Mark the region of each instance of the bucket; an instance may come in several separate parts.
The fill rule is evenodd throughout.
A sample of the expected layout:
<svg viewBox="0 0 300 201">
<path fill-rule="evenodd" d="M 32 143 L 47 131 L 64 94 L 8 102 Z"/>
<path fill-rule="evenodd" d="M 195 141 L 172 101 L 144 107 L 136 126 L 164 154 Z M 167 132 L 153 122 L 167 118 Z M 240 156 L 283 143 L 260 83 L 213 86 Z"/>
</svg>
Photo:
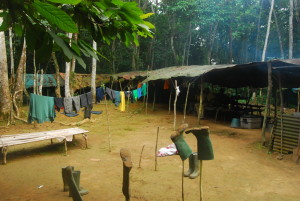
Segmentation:
<svg viewBox="0 0 300 201">
<path fill-rule="evenodd" d="M 240 128 L 240 119 L 238 118 L 232 118 L 231 125 L 229 125 L 233 128 Z"/>
</svg>

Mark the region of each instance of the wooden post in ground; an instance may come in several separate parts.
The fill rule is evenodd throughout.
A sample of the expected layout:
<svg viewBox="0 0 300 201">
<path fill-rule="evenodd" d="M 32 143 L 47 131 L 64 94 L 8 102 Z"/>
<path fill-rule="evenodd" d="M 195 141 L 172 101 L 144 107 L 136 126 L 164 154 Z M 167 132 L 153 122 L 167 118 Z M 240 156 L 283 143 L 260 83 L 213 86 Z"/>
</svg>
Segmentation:
<svg viewBox="0 0 300 201">
<path fill-rule="evenodd" d="M 157 127 L 157 134 L 156 139 L 155 152 L 155 171 L 157 171 L 157 147 L 158 141 L 159 131 L 159 127 Z"/>
<path fill-rule="evenodd" d="M 198 125 L 200 125 L 201 114 L 203 111 L 202 112 L 203 97 L 203 83 L 204 85 L 203 80 L 203 76 L 201 76 L 200 79 L 201 79 L 200 82 L 201 86 L 200 87 L 200 95 L 198 114 Z"/>
<path fill-rule="evenodd" d="M 104 96 L 106 109 L 107 122 L 108 134 L 109 148 L 109 152 L 111 152 L 111 142 L 110 129 L 109 120 L 109 116 L 107 102 L 106 95 Z"/>
<path fill-rule="evenodd" d="M 139 164 L 139 168 L 141 168 L 141 164 L 142 156 L 145 145 L 143 145 L 140 156 Z"/>
<path fill-rule="evenodd" d="M 7 154 L 7 149 L 9 148 L 5 147 L 2 147 L 3 160 L 3 164 L 6 164 L 7 162 L 6 158 Z"/>
<path fill-rule="evenodd" d="M 300 112 L 300 88 L 298 88 L 298 103 L 297 112 Z"/>
<path fill-rule="evenodd" d="M 182 160 L 182 201 L 184 201 L 184 160 Z"/>
<path fill-rule="evenodd" d="M 172 92 L 172 88 L 170 88 L 170 92 L 169 101 L 169 113 L 170 115 L 171 108 L 171 104 Z"/>
<path fill-rule="evenodd" d="M 175 80 L 175 93 L 174 108 L 174 126 L 173 124 L 174 130 L 176 130 L 176 106 L 178 93 L 177 92 L 177 80 Z"/>
<path fill-rule="evenodd" d="M 202 160 L 199 160 L 199 190 L 200 194 L 199 198 L 200 196 L 200 201 L 204 200 L 203 199 L 202 186 L 202 168 L 203 164 Z"/>
<path fill-rule="evenodd" d="M 156 88 L 155 86 L 154 92 L 154 96 L 152 108 L 152 113 L 154 111 L 156 98 Z"/>
<path fill-rule="evenodd" d="M 67 141 L 68 140 L 64 139 L 65 150 L 65 154 L 67 157 Z"/>
<path fill-rule="evenodd" d="M 186 115 L 186 110 L 187 104 L 189 93 L 190 86 L 190 82 L 189 81 L 188 85 L 186 97 L 185 101 L 184 112 L 183 123 L 185 123 Z"/>
<path fill-rule="evenodd" d="M 282 91 L 281 76 L 279 72 L 278 76 L 279 80 L 279 85 L 280 101 L 280 105 L 281 103 L 280 110 L 280 129 L 281 127 L 280 132 L 280 152 L 281 156 L 278 158 L 281 159 L 283 158 L 283 111 L 284 113 L 283 108 L 283 96 Z"/>
<path fill-rule="evenodd" d="M 272 69 L 271 62 L 269 61 L 267 62 L 268 70 L 268 88 L 266 102 L 265 106 L 263 122 L 262 131 L 262 145 L 264 146 L 266 142 L 266 134 L 265 136 L 266 128 L 267 116 L 270 103 L 270 98 L 272 87 Z"/>
</svg>

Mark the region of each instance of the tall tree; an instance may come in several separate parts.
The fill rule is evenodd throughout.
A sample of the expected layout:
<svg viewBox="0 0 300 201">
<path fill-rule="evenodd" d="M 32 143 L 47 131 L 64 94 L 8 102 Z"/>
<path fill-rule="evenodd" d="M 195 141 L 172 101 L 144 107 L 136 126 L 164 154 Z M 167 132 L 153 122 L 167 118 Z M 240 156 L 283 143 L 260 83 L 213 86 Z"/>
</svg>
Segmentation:
<svg viewBox="0 0 300 201">
<path fill-rule="evenodd" d="M 6 46 L 5 35 L 3 31 L 0 31 L 0 91 L 1 95 L 0 100 L 0 116 L 4 116 L 8 117 L 9 113 L 10 113 L 11 103 L 11 98 L 9 89 L 8 70 L 7 59 L 6 50 Z M 0 17 L 0 24 L 4 23 L 3 22 L 3 19 L 4 18 Z"/>
<path fill-rule="evenodd" d="M 271 4 L 269 13 L 268 22 L 267 30 L 265 40 L 263 51 L 262 56 L 262 61 L 265 61 L 266 53 L 267 48 L 269 39 L 270 30 L 271 22 L 272 14 L 274 6 L 274 0 L 271 0 Z"/>
<path fill-rule="evenodd" d="M 290 9 L 288 10 L 290 10 L 289 21 L 289 59 L 292 59 L 293 57 L 293 19 L 294 7 L 294 3 L 293 1 L 295 0 L 289 0 Z"/>
<path fill-rule="evenodd" d="M 91 78 L 91 89 L 93 97 L 93 101 L 95 104 L 96 100 L 96 76 L 97 62 L 96 58 L 92 58 L 92 63 Z M 97 44 L 94 40 L 93 43 L 93 49 L 97 50 Z"/>
</svg>

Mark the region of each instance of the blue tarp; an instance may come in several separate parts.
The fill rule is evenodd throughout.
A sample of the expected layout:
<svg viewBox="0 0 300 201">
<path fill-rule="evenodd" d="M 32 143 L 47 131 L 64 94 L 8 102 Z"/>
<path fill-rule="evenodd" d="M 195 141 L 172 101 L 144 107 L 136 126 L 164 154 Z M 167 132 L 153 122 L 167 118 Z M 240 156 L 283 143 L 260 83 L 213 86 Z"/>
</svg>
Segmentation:
<svg viewBox="0 0 300 201">
<path fill-rule="evenodd" d="M 55 76 L 54 74 L 43 74 L 43 87 L 56 87 L 57 85 L 56 81 Z M 25 84 L 26 88 L 29 88 L 33 87 L 34 79 L 34 74 L 26 74 L 26 80 Z M 41 85 L 39 83 L 39 82 L 41 75 L 38 75 L 38 79 L 37 86 Z M 61 85 L 64 83 L 60 82 Z"/>
</svg>

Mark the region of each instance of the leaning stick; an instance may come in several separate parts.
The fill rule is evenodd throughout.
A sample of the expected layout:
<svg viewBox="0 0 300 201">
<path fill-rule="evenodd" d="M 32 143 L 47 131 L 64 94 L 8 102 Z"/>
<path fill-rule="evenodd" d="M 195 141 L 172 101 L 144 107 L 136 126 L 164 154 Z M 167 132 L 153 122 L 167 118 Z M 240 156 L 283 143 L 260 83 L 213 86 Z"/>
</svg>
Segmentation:
<svg viewBox="0 0 300 201">
<path fill-rule="evenodd" d="M 202 160 L 199 160 L 199 187 L 200 197 L 200 201 L 204 200 L 203 199 L 202 190 L 202 164 L 203 166 Z"/>
<path fill-rule="evenodd" d="M 184 162 L 182 159 L 182 201 L 184 201 Z"/>
<path fill-rule="evenodd" d="M 176 109 L 177 95 L 178 97 L 177 90 L 177 80 L 175 80 L 175 93 L 174 108 L 174 123 L 173 127 L 174 125 L 174 131 L 176 128 Z"/>
<path fill-rule="evenodd" d="M 157 133 L 156 140 L 155 153 L 155 171 L 157 171 L 157 149 L 158 139 L 159 131 L 159 127 L 157 127 Z"/>
<path fill-rule="evenodd" d="M 154 96 L 152 108 L 152 111 L 154 111 L 156 98 L 156 88 L 155 86 L 154 92 Z"/>
<path fill-rule="evenodd" d="M 143 152 L 145 145 L 143 145 L 140 156 L 139 164 L 139 168 L 141 168 L 141 161 Z"/>
<path fill-rule="evenodd" d="M 188 86 L 186 97 L 184 109 L 184 112 L 183 123 L 185 123 L 186 114 L 186 110 L 187 104 L 189 93 L 190 86 L 190 82 L 189 81 Z"/>
<path fill-rule="evenodd" d="M 106 95 L 104 96 L 105 100 L 106 112 L 107 120 L 108 134 L 109 148 L 109 152 L 111 152 L 111 141 L 110 130 L 109 121 L 109 117 L 107 103 Z"/>
<path fill-rule="evenodd" d="M 172 89 L 170 89 L 169 103 L 169 113 L 167 114 L 170 114 L 171 108 L 171 103 L 172 93 Z"/>
</svg>

